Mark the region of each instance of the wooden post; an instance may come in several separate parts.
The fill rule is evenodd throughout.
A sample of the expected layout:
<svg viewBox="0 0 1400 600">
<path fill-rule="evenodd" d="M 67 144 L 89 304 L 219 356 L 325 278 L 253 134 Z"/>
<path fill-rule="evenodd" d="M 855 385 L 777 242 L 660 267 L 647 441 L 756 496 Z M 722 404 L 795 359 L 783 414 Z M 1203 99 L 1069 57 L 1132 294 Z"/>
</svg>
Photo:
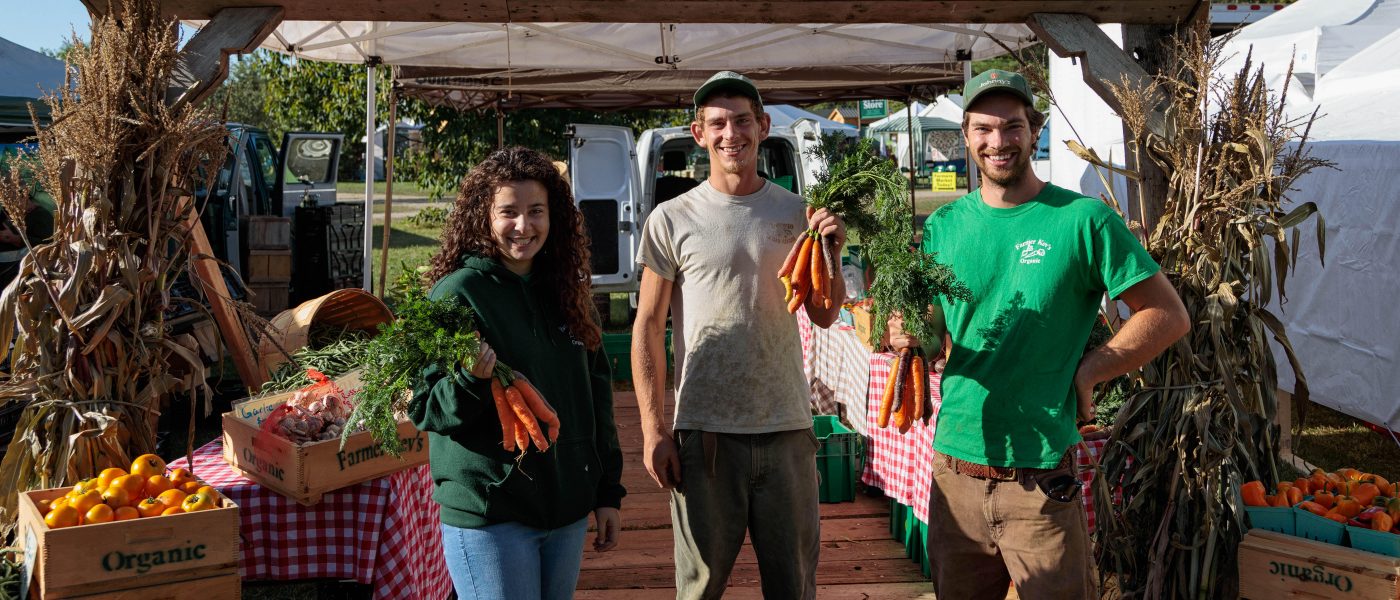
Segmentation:
<svg viewBox="0 0 1400 600">
<path fill-rule="evenodd" d="M 1155 161 L 1142 159 L 1141 148 L 1134 151 L 1130 148 L 1125 157 L 1125 166 L 1139 174 L 1140 178 L 1136 186 L 1128 185 L 1128 210 L 1130 217 L 1143 224 L 1145 235 L 1150 235 L 1162 214 L 1169 184 L 1165 173 Z M 1123 36 L 1123 48 L 1149 73 L 1160 73 L 1166 65 L 1169 52 L 1165 44 L 1176 32 L 1174 27 L 1154 25 L 1124 25 Z M 1124 125 L 1125 148 L 1129 144 L 1136 144 L 1133 133 Z"/>
<path fill-rule="evenodd" d="M 258 389 L 267 379 L 267 374 L 261 371 L 241 320 L 231 304 L 231 297 L 218 262 L 213 256 L 213 251 L 199 217 L 199 212 L 190 207 L 190 197 L 183 197 L 180 202 L 180 210 L 186 213 L 186 223 L 190 230 L 192 278 L 202 289 L 232 357 L 240 377 L 247 389 Z"/>
<path fill-rule="evenodd" d="M 172 75 L 166 95 L 166 104 L 172 106 L 181 103 L 197 103 L 212 93 L 228 74 L 228 55 L 252 52 L 280 24 L 283 14 L 281 6 L 250 8 L 223 8 L 183 47 L 179 63 Z"/>
</svg>

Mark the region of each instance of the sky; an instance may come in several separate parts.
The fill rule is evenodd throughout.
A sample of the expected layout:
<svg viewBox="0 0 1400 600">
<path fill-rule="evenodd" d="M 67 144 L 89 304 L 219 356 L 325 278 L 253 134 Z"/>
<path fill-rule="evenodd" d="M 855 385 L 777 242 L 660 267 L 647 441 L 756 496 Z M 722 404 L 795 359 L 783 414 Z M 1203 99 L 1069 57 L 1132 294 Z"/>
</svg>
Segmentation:
<svg viewBox="0 0 1400 600">
<path fill-rule="evenodd" d="M 46 0 L 40 8 L 33 5 L 27 10 L 15 10 L 12 5 L 0 21 L 0 37 L 25 47 L 38 51 L 45 48 L 57 49 L 76 31 L 82 39 L 87 39 L 90 22 L 86 8 L 80 0 Z M 5 0 L 2 5 L 29 3 L 33 0 Z"/>
</svg>

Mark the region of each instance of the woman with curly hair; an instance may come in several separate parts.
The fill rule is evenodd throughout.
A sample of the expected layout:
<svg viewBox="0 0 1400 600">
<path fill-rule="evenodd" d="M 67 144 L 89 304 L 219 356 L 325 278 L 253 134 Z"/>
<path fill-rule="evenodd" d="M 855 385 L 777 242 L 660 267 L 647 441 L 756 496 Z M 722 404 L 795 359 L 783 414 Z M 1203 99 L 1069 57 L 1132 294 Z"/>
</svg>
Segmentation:
<svg viewBox="0 0 1400 600">
<path fill-rule="evenodd" d="M 567 182 L 543 154 L 517 146 L 492 153 L 464 178 L 438 254 L 434 255 L 428 275 L 434 299 L 455 298 L 474 309 L 483 341 L 481 355 L 472 370 L 430 368 L 424 372 L 427 387 L 416 391 L 410 410 L 414 424 L 429 434 L 431 468 L 441 515 L 444 552 L 459 599 L 564 599 L 572 597 L 578 577 L 590 511 L 599 531 L 592 547 L 599 552 L 614 548 L 619 534 L 622 460 L 613 419 L 610 367 L 601 348 L 601 333 L 591 301 L 588 237 Z M 543 453 L 533 448 L 522 456 L 504 450 L 489 379 L 498 358 L 524 374 L 558 413 L 558 441 Z"/>
</svg>

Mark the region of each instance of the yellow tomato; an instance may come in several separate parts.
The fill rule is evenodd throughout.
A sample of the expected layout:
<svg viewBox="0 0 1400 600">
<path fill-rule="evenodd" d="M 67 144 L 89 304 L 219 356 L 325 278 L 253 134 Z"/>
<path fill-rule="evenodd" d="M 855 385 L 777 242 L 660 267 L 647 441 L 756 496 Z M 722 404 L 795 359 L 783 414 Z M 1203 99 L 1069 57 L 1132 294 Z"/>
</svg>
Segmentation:
<svg viewBox="0 0 1400 600">
<path fill-rule="evenodd" d="M 84 523 L 104 523 L 113 521 L 115 517 L 115 513 L 111 507 L 105 504 L 99 504 L 92 507 L 84 514 Z"/>
<path fill-rule="evenodd" d="M 177 488 L 186 493 L 187 495 L 196 493 L 201 487 L 205 487 L 203 483 L 197 480 L 192 480 L 184 483 Z"/>
<path fill-rule="evenodd" d="M 186 497 L 180 505 L 184 512 L 193 512 L 212 509 L 216 507 L 214 498 L 207 495 L 196 493 Z"/>
<path fill-rule="evenodd" d="M 130 474 L 140 475 L 143 480 L 155 475 L 164 475 L 166 468 L 166 464 L 164 460 L 153 454 L 145 454 L 138 457 L 133 463 L 130 470 Z"/>
<path fill-rule="evenodd" d="M 77 496 L 71 500 L 69 504 L 77 510 L 81 514 L 87 513 L 89 509 L 103 503 L 102 495 L 97 490 L 91 490 Z"/>
<path fill-rule="evenodd" d="M 140 501 L 136 508 L 142 517 L 151 517 L 158 516 L 168 507 L 158 499 L 153 497 L 149 497 Z"/>
<path fill-rule="evenodd" d="M 114 467 L 103 470 L 97 478 L 102 488 L 110 487 L 111 483 L 117 478 L 128 474 L 124 469 Z"/>
<path fill-rule="evenodd" d="M 138 510 L 130 506 L 122 506 L 114 509 L 114 517 L 116 521 L 120 521 L 136 519 L 141 516 Z"/>
<path fill-rule="evenodd" d="M 81 495 L 86 493 L 86 492 L 95 490 L 100 492 L 105 486 L 102 485 L 100 480 L 96 478 L 83 479 L 75 485 L 71 491 L 76 495 Z"/>
<path fill-rule="evenodd" d="M 170 479 L 162 475 L 156 475 L 146 479 L 144 490 L 145 497 L 154 497 L 174 487 Z"/>
<path fill-rule="evenodd" d="M 187 482 L 197 480 L 187 468 L 176 468 L 171 471 L 169 477 L 172 483 L 172 487 L 178 488 Z"/>
<path fill-rule="evenodd" d="M 146 479 L 139 475 L 131 474 L 116 478 L 113 483 L 127 491 L 129 495 L 139 496 L 144 488 Z"/>
<path fill-rule="evenodd" d="M 167 507 L 178 507 L 183 502 L 187 495 L 184 491 L 173 489 L 164 492 L 157 496 L 156 499 Z"/>
<path fill-rule="evenodd" d="M 124 488 L 118 487 L 110 487 L 102 495 L 103 502 L 113 509 L 130 506 L 132 497 Z"/>
<path fill-rule="evenodd" d="M 69 496 L 66 496 L 53 499 L 48 506 L 48 510 L 52 510 L 69 504 L 72 498 Z"/>
<path fill-rule="evenodd" d="M 198 488 L 195 493 L 201 495 L 211 498 L 216 506 L 220 503 L 221 496 L 218 491 L 211 486 L 207 485 L 202 485 L 202 487 Z"/>
<path fill-rule="evenodd" d="M 179 514 L 185 511 L 179 506 L 175 506 L 171 507 L 167 507 L 161 514 L 163 516 L 168 515 Z"/>
<path fill-rule="evenodd" d="M 65 527 L 75 526 L 80 523 L 80 512 L 72 506 L 64 505 L 51 510 L 44 519 L 47 526 L 54 529 Z"/>
</svg>

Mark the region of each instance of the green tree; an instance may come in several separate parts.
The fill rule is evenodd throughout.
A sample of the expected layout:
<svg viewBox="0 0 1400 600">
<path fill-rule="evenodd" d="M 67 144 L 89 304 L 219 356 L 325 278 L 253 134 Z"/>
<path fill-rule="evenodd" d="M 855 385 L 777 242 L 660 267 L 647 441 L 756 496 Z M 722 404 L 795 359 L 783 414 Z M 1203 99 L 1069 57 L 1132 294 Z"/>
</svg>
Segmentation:
<svg viewBox="0 0 1400 600">
<path fill-rule="evenodd" d="M 248 60 L 230 60 L 230 75 L 207 101 L 217 111 L 223 111 L 225 120 L 255 126 L 272 132 L 277 131 L 280 138 L 279 125 L 269 112 L 265 103 L 267 80 L 263 72 Z"/>
<path fill-rule="evenodd" d="M 74 46 L 74 38 L 70 38 L 65 40 L 56 48 L 40 48 L 39 52 L 50 57 L 63 61 L 66 63 L 70 62 L 69 58 Z"/>
</svg>

